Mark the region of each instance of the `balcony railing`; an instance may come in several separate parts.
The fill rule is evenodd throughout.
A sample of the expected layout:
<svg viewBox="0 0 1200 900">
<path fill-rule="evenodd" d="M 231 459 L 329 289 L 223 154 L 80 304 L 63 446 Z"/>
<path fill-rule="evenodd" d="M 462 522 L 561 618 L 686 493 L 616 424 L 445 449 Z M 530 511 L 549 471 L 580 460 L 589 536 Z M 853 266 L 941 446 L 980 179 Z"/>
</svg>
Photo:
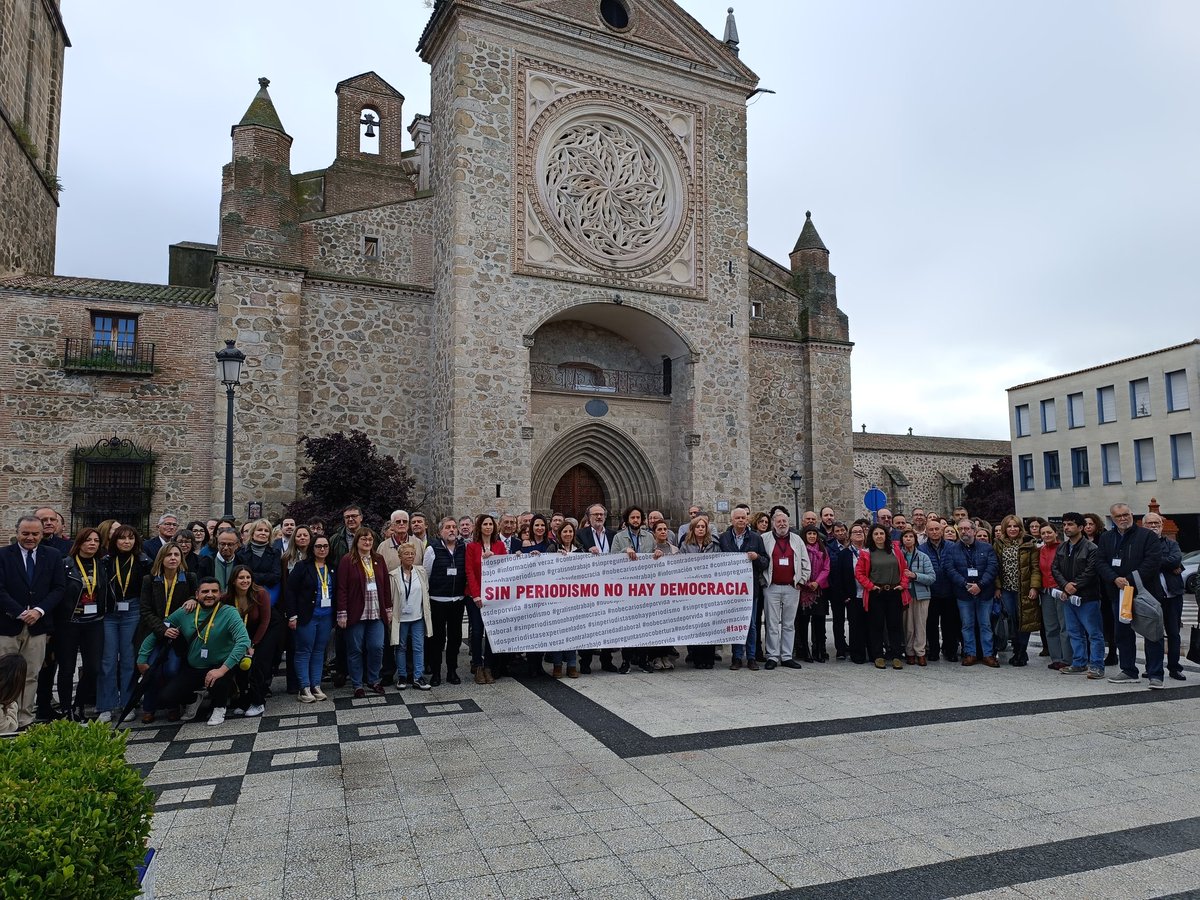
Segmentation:
<svg viewBox="0 0 1200 900">
<path fill-rule="evenodd" d="M 67 372 L 117 373 L 144 376 L 152 375 L 154 371 L 155 344 L 151 342 L 133 343 L 116 343 L 108 341 L 98 341 L 88 338 L 66 338 L 63 367 Z"/>
<path fill-rule="evenodd" d="M 535 389 L 546 389 L 605 395 L 617 395 L 651 397 L 669 396 L 669 391 L 664 391 L 664 380 L 662 374 L 649 374 L 641 372 L 530 363 L 531 386 Z"/>
</svg>

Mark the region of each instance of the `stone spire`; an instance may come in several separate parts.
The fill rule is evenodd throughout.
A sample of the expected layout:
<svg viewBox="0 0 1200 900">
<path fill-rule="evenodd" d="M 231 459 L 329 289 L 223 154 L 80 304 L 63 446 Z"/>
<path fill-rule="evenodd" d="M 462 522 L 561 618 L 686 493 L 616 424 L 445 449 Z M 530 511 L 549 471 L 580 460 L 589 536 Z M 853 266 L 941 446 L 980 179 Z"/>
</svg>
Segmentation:
<svg viewBox="0 0 1200 900">
<path fill-rule="evenodd" d="M 269 79 L 261 76 L 258 80 L 260 87 L 238 126 L 259 126 L 286 134 L 267 89 L 270 83 Z"/>
<path fill-rule="evenodd" d="M 806 220 L 798 239 L 790 255 L 791 266 L 793 271 L 797 271 L 801 269 L 816 269 L 828 271 L 829 250 L 824 244 L 812 221 L 811 211 L 806 211 Z"/>
<path fill-rule="evenodd" d="M 727 11 L 727 17 L 724 31 L 723 42 L 732 49 L 735 54 L 739 52 L 739 38 L 734 13 L 733 7 L 729 7 Z"/>
</svg>

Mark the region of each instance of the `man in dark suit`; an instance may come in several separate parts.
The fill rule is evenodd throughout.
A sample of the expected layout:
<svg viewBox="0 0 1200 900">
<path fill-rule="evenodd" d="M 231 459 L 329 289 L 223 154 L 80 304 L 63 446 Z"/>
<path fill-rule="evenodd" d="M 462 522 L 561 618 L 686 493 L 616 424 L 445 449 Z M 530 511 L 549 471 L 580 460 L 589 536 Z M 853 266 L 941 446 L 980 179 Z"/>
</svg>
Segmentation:
<svg viewBox="0 0 1200 900">
<path fill-rule="evenodd" d="M 615 531 L 606 527 L 607 511 L 603 504 L 596 503 L 587 508 L 587 523 L 582 523 L 577 533 L 578 542 L 585 551 L 598 554 L 609 554 Z M 592 649 L 583 649 L 579 651 L 580 672 L 587 675 L 591 670 L 591 662 L 596 651 Z M 601 669 L 607 672 L 619 671 L 612 661 L 613 649 L 601 649 L 600 653 Z"/>
<path fill-rule="evenodd" d="M 64 555 L 68 554 L 73 544 L 71 540 L 63 536 L 64 521 L 61 515 L 51 507 L 43 507 L 36 510 L 34 514 L 41 522 L 42 528 L 42 545 L 54 548 Z"/>
<path fill-rule="evenodd" d="M 1125 587 L 1134 585 L 1134 572 L 1138 574 L 1144 588 L 1162 603 L 1165 597 L 1160 579 L 1161 563 L 1161 542 L 1152 531 L 1135 524 L 1131 508 L 1126 503 L 1115 503 L 1109 510 L 1116 528 L 1104 532 L 1097 543 L 1096 572 L 1105 594 L 1104 601 L 1113 607 L 1120 672 L 1109 677 L 1108 682 L 1122 684 L 1140 684 L 1140 675 L 1136 662 L 1136 635 L 1131 624 L 1120 623 L 1117 613 L 1120 594 Z M 1146 672 L 1150 689 L 1163 689 L 1164 647 L 1162 641 L 1145 640 Z"/>
<path fill-rule="evenodd" d="M 47 635 L 52 628 L 52 613 L 62 600 L 66 585 L 62 554 L 52 547 L 42 544 L 42 521 L 34 516 L 23 516 L 17 524 L 17 542 L 0 549 L 0 655 L 16 653 L 26 659 L 27 676 L 18 714 L 18 726 L 24 728 L 31 724 L 38 676 L 45 656 Z"/>
<path fill-rule="evenodd" d="M 762 608 L 762 597 L 760 576 L 766 572 L 769 562 L 762 539 L 749 525 L 751 511 L 747 504 L 737 504 L 731 514 L 731 527 L 722 533 L 717 543 L 722 552 L 743 552 L 752 564 L 754 576 L 754 610 Z M 748 669 L 755 670 L 759 668 L 755 659 L 758 641 L 756 617 L 752 614 L 747 640 L 741 644 L 734 644 L 732 648 L 732 661 L 730 669 L 735 671 L 741 669 L 744 662 Z"/>
<path fill-rule="evenodd" d="M 143 544 L 143 551 L 153 562 L 163 545 L 173 540 L 178 528 L 178 517 L 170 513 L 164 513 L 157 522 L 158 536 L 147 540 Z"/>
</svg>

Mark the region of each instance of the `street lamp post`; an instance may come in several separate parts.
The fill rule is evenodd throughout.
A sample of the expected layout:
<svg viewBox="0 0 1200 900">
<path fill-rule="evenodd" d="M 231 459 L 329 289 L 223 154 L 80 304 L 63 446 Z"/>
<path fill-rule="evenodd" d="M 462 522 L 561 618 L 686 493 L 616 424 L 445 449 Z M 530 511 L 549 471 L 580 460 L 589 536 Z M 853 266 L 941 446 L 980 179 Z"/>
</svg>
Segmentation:
<svg viewBox="0 0 1200 900">
<path fill-rule="evenodd" d="M 244 353 L 236 347 L 234 339 L 226 339 L 224 348 L 216 352 L 221 381 L 227 392 L 226 454 L 224 480 L 224 505 L 223 516 L 231 518 L 233 514 L 233 433 L 234 411 L 234 389 L 240 380 L 242 367 L 246 358 Z"/>
<path fill-rule="evenodd" d="M 794 497 L 794 519 L 795 527 L 799 527 L 800 522 L 799 505 L 799 498 L 804 478 L 797 470 L 793 470 L 790 476 Z"/>
</svg>

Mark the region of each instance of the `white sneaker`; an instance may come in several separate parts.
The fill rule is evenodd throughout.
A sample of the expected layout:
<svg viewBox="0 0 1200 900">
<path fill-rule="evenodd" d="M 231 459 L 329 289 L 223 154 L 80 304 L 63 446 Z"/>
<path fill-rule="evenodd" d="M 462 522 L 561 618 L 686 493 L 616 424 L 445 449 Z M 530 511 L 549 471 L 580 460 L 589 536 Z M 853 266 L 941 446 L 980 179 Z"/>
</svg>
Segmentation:
<svg viewBox="0 0 1200 900">
<path fill-rule="evenodd" d="M 214 707 L 210 716 L 207 722 L 208 726 L 213 727 L 218 726 L 224 723 L 226 716 L 225 708 L 219 705 Z"/>
<path fill-rule="evenodd" d="M 324 701 L 328 699 L 326 694 L 321 689 L 319 685 L 314 685 L 311 689 L 312 696 L 318 701 Z"/>
<path fill-rule="evenodd" d="M 266 708 L 262 705 L 253 705 L 245 710 L 245 717 L 256 717 L 261 716 L 264 712 Z"/>
<path fill-rule="evenodd" d="M 97 721 L 106 724 L 110 724 L 112 720 L 112 713 L 108 711 L 100 713 L 97 717 Z"/>
<path fill-rule="evenodd" d="M 136 718 L 137 714 L 137 709 L 135 706 L 122 720 L 122 722 L 131 722 Z"/>
<path fill-rule="evenodd" d="M 313 694 L 310 688 L 304 688 L 297 694 L 297 700 L 302 703 L 311 703 L 316 702 L 316 698 Z"/>
<path fill-rule="evenodd" d="M 201 690 L 196 693 L 195 698 L 192 702 L 184 706 L 181 718 L 184 721 L 190 721 L 194 719 L 203 703 L 208 695 L 207 690 Z"/>
</svg>

